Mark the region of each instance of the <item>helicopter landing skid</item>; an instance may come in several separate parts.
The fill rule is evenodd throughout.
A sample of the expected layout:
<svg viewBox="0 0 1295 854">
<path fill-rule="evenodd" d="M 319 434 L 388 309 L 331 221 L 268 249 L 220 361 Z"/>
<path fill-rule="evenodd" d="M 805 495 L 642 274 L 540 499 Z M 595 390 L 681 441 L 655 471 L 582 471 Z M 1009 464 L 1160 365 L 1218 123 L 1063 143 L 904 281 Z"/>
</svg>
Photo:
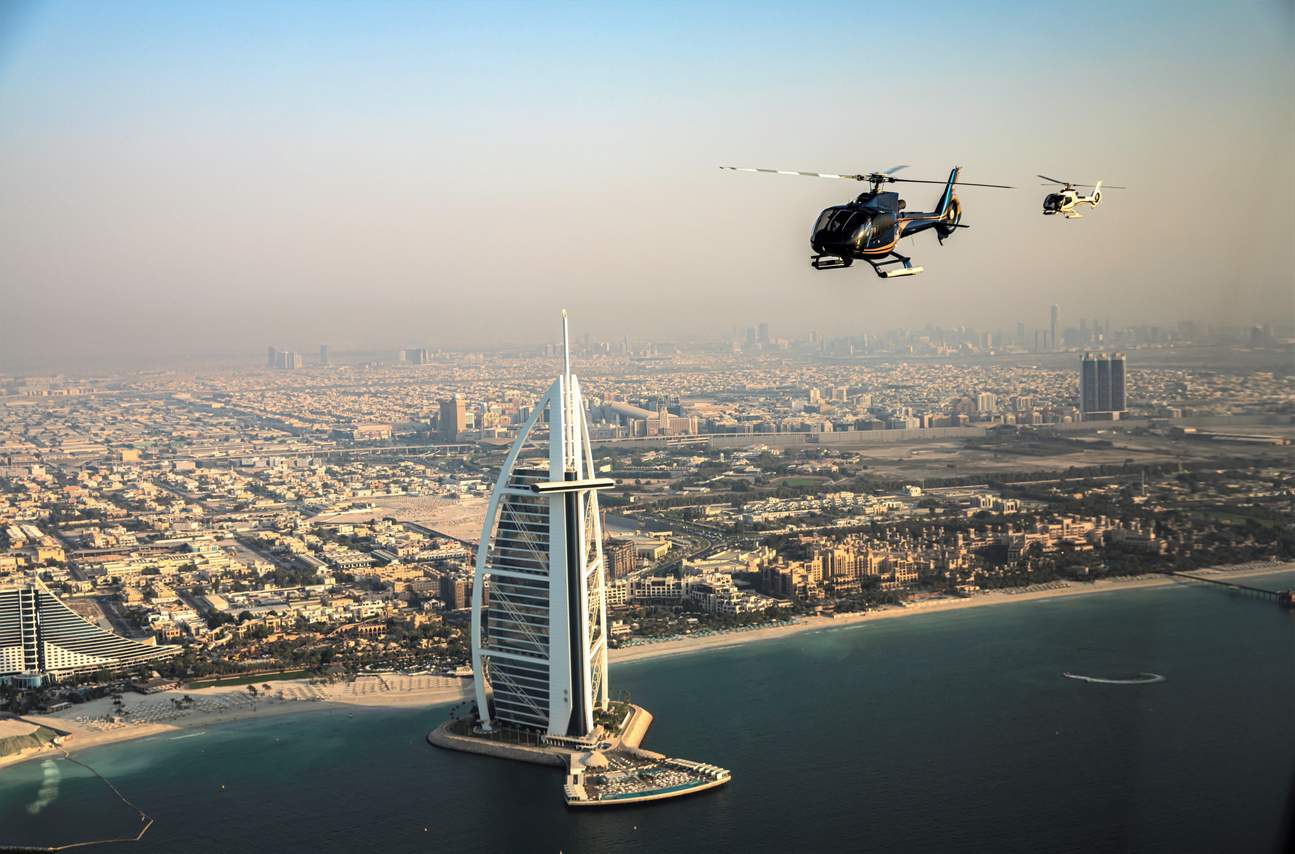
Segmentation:
<svg viewBox="0 0 1295 854">
<path fill-rule="evenodd" d="M 819 270 L 846 268 L 850 267 L 853 263 L 853 259 L 827 255 L 816 255 L 811 258 L 811 264 L 814 269 Z"/>
<path fill-rule="evenodd" d="M 911 263 L 911 258 L 892 252 L 890 256 L 874 261 L 870 259 L 866 259 L 880 278 L 890 278 L 916 275 L 924 271 L 920 266 L 914 267 Z M 903 264 L 900 268 L 886 270 L 882 268 L 896 263 Z"/>
</svg>

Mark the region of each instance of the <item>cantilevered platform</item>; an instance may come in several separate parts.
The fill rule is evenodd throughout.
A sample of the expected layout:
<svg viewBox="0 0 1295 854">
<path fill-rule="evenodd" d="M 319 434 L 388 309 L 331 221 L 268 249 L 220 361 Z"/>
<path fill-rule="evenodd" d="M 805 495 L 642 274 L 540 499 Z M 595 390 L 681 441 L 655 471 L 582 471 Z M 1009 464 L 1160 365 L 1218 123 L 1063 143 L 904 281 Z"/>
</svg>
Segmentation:
<svg viewBox="0 0 1295 854">
<path fill-rule="evenodd" d="M 607 752 L 595 751 L 574 758 L 563 790 L 568 806 L 614 806 L 634 804 L 694 794 L 726 784 L 731 778 L 731 772 L 717 766 L 666 756 L 649 751 L 626 748 Z"/>
<path fill-rule="evenodd" d="M 487 734 L 475 731 L 468 720 L 450 720 L 428 734 L 427 739 L 434 746 L 499 758 L 560 767 L 566 772 L 563 793 L 567 806 L 622 806 L 695 794 L 726 784 L 732 778 L 729 771 L 714 765 L 668 756 L 641 748 L 640 744 L 652 720 L 652 715 L 640 706 L 628 705 L 626 714 L 615 728 L 599 730 L 591 740 L 550 739 L 540 735 L 502 731 Z"/>
</svg>

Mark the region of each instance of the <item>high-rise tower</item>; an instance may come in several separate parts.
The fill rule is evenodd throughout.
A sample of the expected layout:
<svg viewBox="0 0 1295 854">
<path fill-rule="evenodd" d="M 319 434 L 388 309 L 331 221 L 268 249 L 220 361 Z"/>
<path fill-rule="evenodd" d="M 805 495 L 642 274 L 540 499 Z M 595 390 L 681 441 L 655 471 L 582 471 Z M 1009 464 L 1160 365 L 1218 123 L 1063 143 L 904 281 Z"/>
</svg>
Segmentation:
<svg viewBox="0 0 1295 854">
<path fill-rule="evenodd" d="M 477 709 L 481 728 L 488 731 L 498 724 L 541 730 L 549 736 L 585 737 L 594 730 L 594 711 L 608 707 L 605 574 L 597 490 L 613 486 L 612 480 L 595 478 L 586 419 L 577 378 L 571 373 L 566 311 L 562 313 L 564 370 L 543 395 L 524 424 L 505 459 L 488 504 L 477 554 L 472 593 L 472 654 Z M 532 432 L 548 413 L 548 459 L 519 460 Z"/>
<path fill-rule="evenodd" d="M 462 395 L 455 393 L 450 398 L 439 401 L 439 427 L 442 437 L 450 441 L 455 441 L 461 433 L 466 430 L 466 413 L 465 402 Z"/>
<path fill-rule="evenodd" d="M 1100 353 L 1084 352 L 1080 362 L 1080 409 L 1086 419 L 1091 416 L 1112 417 L 1112 413 L 1120 413 L 1127 410 L 1125 383 L 1126 356 L 1122 353 Z"/>
</svg>

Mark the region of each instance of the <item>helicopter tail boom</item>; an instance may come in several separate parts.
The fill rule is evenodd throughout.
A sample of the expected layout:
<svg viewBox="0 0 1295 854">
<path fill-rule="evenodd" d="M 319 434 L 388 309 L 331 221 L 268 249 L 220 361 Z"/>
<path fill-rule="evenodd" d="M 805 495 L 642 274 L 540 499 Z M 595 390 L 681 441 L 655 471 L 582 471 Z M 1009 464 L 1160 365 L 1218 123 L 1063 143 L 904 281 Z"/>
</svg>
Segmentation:
<svg viewBox="0 0 1295 854">
<path fill-rule="evenodd" d="M 954 187 L 960 172 L 960 167 L 955 166 L 951 171 L 949 178 L 944 191 L 936 207 L 935 212 L 938 216 L 944 216 L 948 211 L 949 206 L 953 199 Z"/>
</svg>

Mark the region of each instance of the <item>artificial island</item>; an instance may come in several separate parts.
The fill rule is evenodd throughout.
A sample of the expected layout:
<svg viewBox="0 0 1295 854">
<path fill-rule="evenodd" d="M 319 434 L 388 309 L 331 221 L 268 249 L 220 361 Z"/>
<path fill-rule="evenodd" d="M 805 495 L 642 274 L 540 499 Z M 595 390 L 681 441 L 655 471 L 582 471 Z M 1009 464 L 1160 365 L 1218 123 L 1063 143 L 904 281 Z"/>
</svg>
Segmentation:
<svg viewBox="0 0 1295 854">
<path fill-rule="evenodd" d="M 640 746 L 653 717 L 642 706 L 610 700 L 608 680 L 608 631 L 605 571 L 598 492 L 615 486 L 613 480 L 596 476 L 579 382 L 571 371 L 566 311 L 562 312 L 563 369 L 529 415 L 506 456 L 488 502 L 476 556 L 471 599 L 471 649 L 475 697 L 427 737 L 436 746 L 506 759 L 559 766 L 566 772 L 563 794 L 569 806 L 623 805 L 692 794 L 726 784 L 732 776 L 728 770 L 706 763 L 670 757 Z M 531 458 L 531 434 L 547 424 L 547 458 Z"/>
</svg>

